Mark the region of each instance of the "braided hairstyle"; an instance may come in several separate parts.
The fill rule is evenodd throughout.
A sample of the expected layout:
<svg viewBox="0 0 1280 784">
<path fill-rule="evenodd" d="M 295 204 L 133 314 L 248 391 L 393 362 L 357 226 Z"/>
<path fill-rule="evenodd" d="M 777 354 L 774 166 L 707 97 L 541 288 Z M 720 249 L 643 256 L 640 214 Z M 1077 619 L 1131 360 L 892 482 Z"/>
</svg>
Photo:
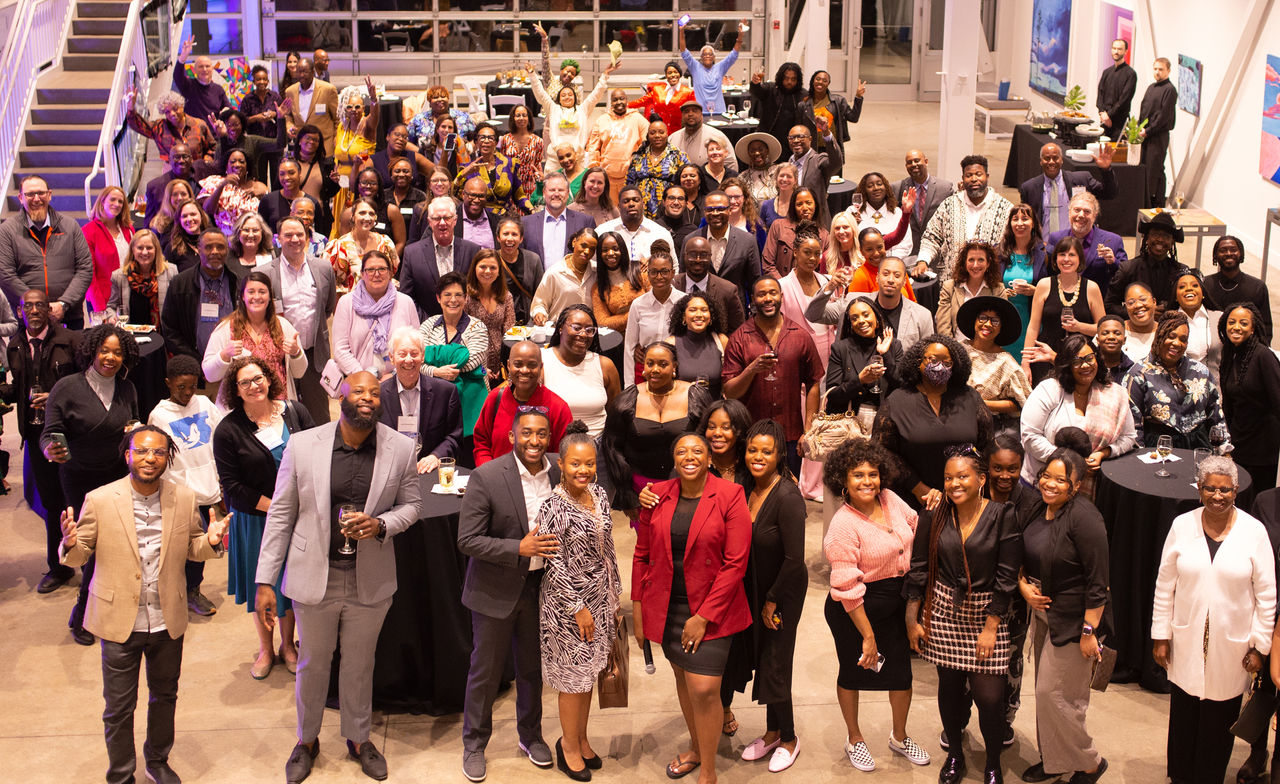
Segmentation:
<svg viewBox="0 0 1280 784">
<path fill-rule="evenodd" d="M 1266 350 L 1270 339 L 1261 312 L 1253 302 L 1237 302 L 1224 309 L 1218 323 L 1218 332 L 1222 346 L 1221 371 L 1220 376 L 1224 381 L 1228 378 L 1233 378 L 1239 381 L 1243 380 L 1256 350 L 1260 348 Z M 1238 346 L 1232 343 L 1227 337 L 1227 324 L 1230 314 L 1240 308 L 1249 312 L 1253 327 L 1253 333 Z"/>
<path fill-rule="evenodd" d="M 1148 358 L 1150 362 L 1166 370 L 1176 390 L 1181 394 L 1186 395 L 1186 386 L 1176 368 L 1166 368 L 1159 356 L 1160 346 L 1169 335 L 1179 327 L 1185 327 L 1189 325 L 1189 321 L 1185 313 L 1175 309 L 1162 314 L 1157 323 L 1151 350 Z"/>
<path fill-rule="evenodd" d="M 940 503 L 933 513 L 933 517 L 928 554 L 928 572 L 926 592 L 922 613 L 922 624 L 927 634 L 930 627 L 931 612 L 934 599 L 937 570 L 937 552 L 942 533 L 948 525 L 954 525 L 958 533 L 960 527 L 956 505 L 944 491 Z M 973 444 L 966 443 L 946 448 L 944 452 L 948 463 L 958 459 L 967 461 L 976 473 L 985 478 L 988 473 L 988 465 L 982 454 Z M 972 583 L 966 552 L 962 546 L 961 552 L 966 578 L 966 593 L 970 590 Z"/>
</svg>

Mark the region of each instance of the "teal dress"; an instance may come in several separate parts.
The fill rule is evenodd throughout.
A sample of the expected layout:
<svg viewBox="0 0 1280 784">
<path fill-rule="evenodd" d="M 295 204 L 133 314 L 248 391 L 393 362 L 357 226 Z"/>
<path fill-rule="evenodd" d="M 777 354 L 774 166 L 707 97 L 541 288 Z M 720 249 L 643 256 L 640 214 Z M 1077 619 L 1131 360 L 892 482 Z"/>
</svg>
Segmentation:
<svg viewBox="0 0 1280 784">
<path fill-rule="evenodd" d="M 1015 343 L 1005 347 L 1018 363 L 1022 363 L 1022 350 L 1025 343 L 1031 311 L 1032 298 L 1025 295 L 1013 295 L 1009 300 L 1018 312 L 1022 320 L 1022 326 L 1021 335 Z M 1003 276 L 1003 282 L 1006 288 L 1011 288 L 1013 280 L 1021 280 L 1031 283 L 1035 277 L 1031 257 L 1027 254 L 1012 254 Z"/>
<path fill-rule="evenodd" d="M 260 549 L 265 526 L 266 516 L 255 511 L 247 512 L 233 508 L 228 533 L 230 540 L 228 551 L 228 593 L 233 594 L 237 604 L 246 604 L 248 613 L 254 613 L 257 586 L 256 577 Z M 277 614 L 282 614 L 292 609 L 292 601 L 281 592 L 281 583 L 278 579 L 275 585 Z M 270 450 L 278 469 L 281 462 L 284 450 L 290 438 L 289 428 L 286 423 L 283 428 L 281 444 Z"/>
</svg>

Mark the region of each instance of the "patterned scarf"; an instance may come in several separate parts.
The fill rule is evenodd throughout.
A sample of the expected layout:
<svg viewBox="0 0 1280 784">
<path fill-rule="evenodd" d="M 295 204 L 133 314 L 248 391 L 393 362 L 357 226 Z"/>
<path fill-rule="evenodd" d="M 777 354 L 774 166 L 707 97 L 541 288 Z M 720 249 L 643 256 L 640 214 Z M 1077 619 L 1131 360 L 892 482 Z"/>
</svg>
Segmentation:
<svg viewBox="0 0 1280 784">
<path fill-rule="evenodd" d="M 1083 430 L 1089 435 L 1093 451 L 1112 445 L 1118 440 L 1122 423 L 1122 411 L 1129 406 L 1129 397 L 1124 387 L 1114 383 L 1109 383 L 1104 386 L 1092 385 L 1089 392 L 1089 401 L 1084 420 Z"/>
<path fill-rule="evenodd" d="M 135 264 L 127 273 L 127 280 L 132 290 L 148 298 L 150 305 L 150 323 L 154 326 L 159 326 L 158 279 L 154 272 L 150 274 L 143 274 Z"/>
<path fill-rule="evenodd" d="M 364 280 L 359 280 L 351 292 L 354 312 L 360 317 L 372 321 L 373 347 L 376 355 L 382 357 L 386 355 L 392 314 L 396 300 L 396 290 L 390 286 L 380 299 L 376 300 L 368 293 L 364 285 Z"/>
</svg>

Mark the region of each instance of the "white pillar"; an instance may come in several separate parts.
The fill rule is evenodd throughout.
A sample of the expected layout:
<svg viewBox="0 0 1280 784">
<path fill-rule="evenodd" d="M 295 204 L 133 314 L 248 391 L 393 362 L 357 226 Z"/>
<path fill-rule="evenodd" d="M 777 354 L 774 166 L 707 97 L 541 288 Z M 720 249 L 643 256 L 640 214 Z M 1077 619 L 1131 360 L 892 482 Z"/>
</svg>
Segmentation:
<svg viewBox="0 0 1280 784">
<path fill-rule="evenodd" d="M 960 161 L 973 150 L 975 93 L 977 85 L 979 52 L 983 34 L 980 15 L 980 0 L 947 0 L 944 21 L 944 37 L 942 61 L 942 85 L 939 127 L 939 166 L 934 172 L 945 179 L 955 180 L 960 177 Z"/>
</svg>

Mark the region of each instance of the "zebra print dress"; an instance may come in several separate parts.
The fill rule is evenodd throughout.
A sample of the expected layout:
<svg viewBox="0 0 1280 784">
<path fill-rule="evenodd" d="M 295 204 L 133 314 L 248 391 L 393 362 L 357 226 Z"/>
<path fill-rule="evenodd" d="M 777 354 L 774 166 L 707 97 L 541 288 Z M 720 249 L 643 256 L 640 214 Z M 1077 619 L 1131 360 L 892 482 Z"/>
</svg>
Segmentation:
<svg viewBox="0 0 1280 784">
<path fill-rule="evenodd" d="M 542 505 L 537 516 L 538 531 L 558 536 L 560 544 L 556 557 L 548 560 L 541 587 L 540 638 L 543 680 L 546 685 L 560 692 L 580 694 L 591 691 L 606 664 L 616 626 L 615 616 L 619 606 L 620 582 L 613 539 L 609 505 L 605 491 L 596 484 L 590 488 L 595 504 L 595 513 L 575 504 L 559 486 Z M 579 637 L 575 613 L 585 605 L 596 623 L 592 642 L 583 642 Z"/>
</svg>

